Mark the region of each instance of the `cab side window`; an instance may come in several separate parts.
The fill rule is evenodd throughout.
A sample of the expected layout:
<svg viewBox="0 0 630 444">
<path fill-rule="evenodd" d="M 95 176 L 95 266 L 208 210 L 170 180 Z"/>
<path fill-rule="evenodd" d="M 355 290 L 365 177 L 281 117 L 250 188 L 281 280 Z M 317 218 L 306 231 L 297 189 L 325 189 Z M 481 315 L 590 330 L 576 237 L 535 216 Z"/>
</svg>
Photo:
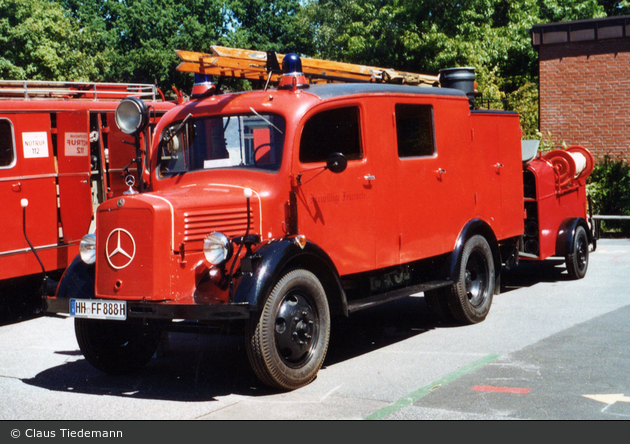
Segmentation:
<svg viewBox="0 0 630 444">
<path fill-rule="evenodd" d="M 303 163 L 325 162 L 330 154 L 339 152 L 344 154 L 349 161 L 363 158 L 360 129 L 360 115 L 358 107 L 345 107 L 320 112 L 309 119 L 304 126 L 301 137 L 299 159 Z"/>
<path fill-rule="evenodd" d="M 11 123 L 7 120 L 3 119 L 0 119 L 0 168 L 10 167 L 14 164 L 15 160 L 15 152 L 13 135 Z"/>
<path fill-rule="evenodd" d="M 396 104 L 395 109 L 398 152 L 400 158 L 432 156 L 435 152 L 433 113 L 431 105 Z"/>
</svg>

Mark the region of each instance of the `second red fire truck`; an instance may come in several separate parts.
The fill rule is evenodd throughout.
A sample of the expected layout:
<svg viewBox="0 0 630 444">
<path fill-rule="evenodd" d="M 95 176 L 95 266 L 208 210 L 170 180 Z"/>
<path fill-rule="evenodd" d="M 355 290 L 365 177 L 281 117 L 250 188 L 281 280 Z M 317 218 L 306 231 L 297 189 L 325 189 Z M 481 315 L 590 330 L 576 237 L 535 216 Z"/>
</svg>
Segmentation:
<svg viewBox="0 0 630 444">
<path fill-rule="evenodd" d="M 167 112 L 158 123 L 147 157 L 147 186 L 143 192 L 132 192 L 101 203 L 96 212 L 96 234 L 83 237 L 80 253 L 62 278 L 56 296 L 46 298 L 47 313 L 73 315 L 78 342 L 86 359 L 98 369 L 115 374 L 138 370 L 154 355 L 163 331 L 238 322 L 245 322 L 245 343 L 252 369 L 264 384 L 288 391 L 312 382 L 327 356 L 332 316 L 349 316 L 361 309 L 422 292 L 430 310 L 443 321 L 461 324 L 481 323 L 488 315 L 504 264 L 560 256 L 565 258 L 568 274 L 575 279 L 585 276 L 592 237 L 586 214 L 585 179 L 594 166 L 591 154 L 581 146 L 542 154 L 522 152 L 520 121 L 517 113 L 475 109 L 471 105 L 475 98 L 471 69 L 443 71 L 438 79 L 368 67 L 217 47 L 212 54 L 184 54 L 181 69 L 214 76 L 229 75 L 263 80 L 264 89 L 232 94 L 216 94 L 215 85 L 203 79 L 194 87 L 192 100 Z M 117 117 L 122 131 L 134 135 L 144 130 L 146 110 L 140 105 L 135 112 Z"/>
<path fill-rule="evenodd" d="M 27 301 L 29 293 L 36 294 L 42 283 L 42 275 L 65 269 L 78 253 L 80 240 L 85 233 L 94 231 L 94 210 L 98 204 L 129 189 L 125 182 L 126 174 L 138 178 L 137 158 L 143 153 L 137 153 L 135 138 L 124 133 L 116 126 L 114 112 L 123 99 L 133 97 L 144 100 L 149 108 L 153 127 L 166 111 L 174 107 L 176 103 L 168 102 L 154 85 L 101 83 L 24 81 L 5 81 L 0 81 L 0 197 L 2 204 L 2 216 L 0 223 L 0 316 L 7 319 Z M 151 131 L 138 135 L 139 150 L 145 151 L 151 144 Z"/>
</svg>

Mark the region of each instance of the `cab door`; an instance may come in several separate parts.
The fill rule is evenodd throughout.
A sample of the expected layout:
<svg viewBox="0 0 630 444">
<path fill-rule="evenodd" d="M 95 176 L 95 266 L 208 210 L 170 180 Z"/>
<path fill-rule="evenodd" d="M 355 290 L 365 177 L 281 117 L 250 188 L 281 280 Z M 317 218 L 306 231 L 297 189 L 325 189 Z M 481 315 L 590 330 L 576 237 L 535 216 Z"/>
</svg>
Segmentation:
<svg viewBox="0 0 630 444">
<path fill-rule="evenodd" d="M 365 107 L 356 102 L 332 107 L 320 108 L 306 116 L 302 130 L 299 134 L 299 145 L 294 169 L 297 180 L 297 209 L 299 233 L 322 248 L 331 258 L 341 276 L 374 269 L 376 260 L 374 219 L 376 210 L 374 203 L 378 190 L 378 165 L 365 143 L 365 121 L 362 117 L 366 112 Z M 329 155 L 338 151 L 347 157 L 347 168 L 341 174 L 324 170 L 326 160 Z"/>
<path fill-rule="evenodd" d="M 91 167 L 89 133 L 89 115 L 87 110 L 61 112 L 57 113 L 57 153 L 60 211 L 60 216 L 64 242 L 71 243 L 79 240 L 88 232 L 93 215 L 91 176 Z"/>
</svg>

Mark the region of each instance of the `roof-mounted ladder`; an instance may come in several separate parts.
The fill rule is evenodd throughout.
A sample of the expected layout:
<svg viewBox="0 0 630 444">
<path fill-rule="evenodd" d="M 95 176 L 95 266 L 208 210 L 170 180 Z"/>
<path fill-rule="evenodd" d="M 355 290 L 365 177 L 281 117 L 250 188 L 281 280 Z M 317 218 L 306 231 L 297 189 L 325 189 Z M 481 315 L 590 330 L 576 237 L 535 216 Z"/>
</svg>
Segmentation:
<svg viewBox="0 0 630 444">
<path fill-rule="evenodd" d="M 266 52 L 216 46 L 211 46 L 211 54 L 179 50 L 175 51 L 181 61 L 177 71 L 209 75 L 275 82 L 279 81 L 282 74 L 280 66 L 285 55 L 270 51 Z M 303 73 L 311 83 L 354 82 L 395 83 L 423 86 L 439 86 L 439 77 L 435 76 L 405 72 L 376 67 L 315 59 L 301 58 Z"/>
</svg>

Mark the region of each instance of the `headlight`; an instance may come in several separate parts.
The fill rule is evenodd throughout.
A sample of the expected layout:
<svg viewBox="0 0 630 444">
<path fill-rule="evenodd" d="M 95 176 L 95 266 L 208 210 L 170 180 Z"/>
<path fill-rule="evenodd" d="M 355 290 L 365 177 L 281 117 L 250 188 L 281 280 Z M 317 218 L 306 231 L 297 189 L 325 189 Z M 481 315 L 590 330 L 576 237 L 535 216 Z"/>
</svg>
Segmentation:
<svg viewBox="0 0 630 444">
<path fill-rule="evenodd" d="M 115 118 L 117 126 L 119 127 L 121 131 L 127 134 L 136 134 L 144 130 L 149 121 L 149 113 L 147 105 L 140 99 L 136 97 L 129 97 L 122 100 L 117 107 L 115 113 Z"/>
<path fill-rule="evenodd" d="M 95 263 L 96 253 L 96 238 L 94 234 L 87 234 L 80 240 L 79 250 L 81 258 L 86 264 L 91 264 Z"/>
<path fill-rule="evenodd" d="M 218 265 L 229 260 L 232 254 L 232 246 L 228 238 L 222 233 L 213 232 L 205 238 L 203 246 L 203 251 L 207 261 L 214 265 Z"/>
</svg>

